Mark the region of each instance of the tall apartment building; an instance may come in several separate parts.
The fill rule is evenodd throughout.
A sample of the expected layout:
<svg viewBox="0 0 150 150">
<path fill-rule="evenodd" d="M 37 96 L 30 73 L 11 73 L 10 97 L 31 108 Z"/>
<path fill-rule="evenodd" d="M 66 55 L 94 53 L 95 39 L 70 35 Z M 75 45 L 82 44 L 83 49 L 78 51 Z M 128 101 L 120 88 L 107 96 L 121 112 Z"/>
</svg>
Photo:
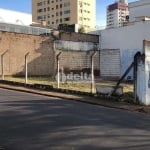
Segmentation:
<svg viewBox="0 0 150 150">
<path fill-rule="evenodd" d="M 45 20 L 46 24 L 51 27 L 53 28 L 57 28 L 59 24 L 68 24 L 70 25 L 75 24 L 79 27 L 78 28 L 84 27 L 85 30 L 88 31 L 91 29 L 95 28 L 96 24 L 96 0 L 32 0 L 32 21 L 40 23 L 43 20 Z"/>
<path fill-rule="evenodd" d="M 126 0 L 120 0 L 112 4 L 107 7 L 107 28 L 110 28 L 122 26 L 125 21 L 126 23 L 126 16 L 130 15 L 129 14 L 128 7 L 128 1 Z"/>
</svg>

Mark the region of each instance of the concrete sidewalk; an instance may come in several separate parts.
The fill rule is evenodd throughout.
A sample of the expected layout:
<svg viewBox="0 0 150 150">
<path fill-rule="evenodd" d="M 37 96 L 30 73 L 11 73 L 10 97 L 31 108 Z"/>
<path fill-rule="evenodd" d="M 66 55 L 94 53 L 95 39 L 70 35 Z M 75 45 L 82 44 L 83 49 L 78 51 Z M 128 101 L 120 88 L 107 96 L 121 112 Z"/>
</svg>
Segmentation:
<svg viewBox="0 0 150 150">
<path fill-rule="evenodd" d="M 72 94 L 68 94 L 59 92 L 49 91 L 40 90 L 36 89 L 28 88 L 20 86 L 16 86 L 5 84 L 0 84 L 0 88 L 8 89 L 11 90 L 15 90 L 17 91 L 30 93 L 42 95 L 46 96 L 55 97 L 71 100 L 79 101 L 81 102 L 88 103 L 96 105 L 100 105 L 106 107 L 121 109 L 138 112 L 146 113 L 150 114 L 150 106 L 143 106 L 129 103 L 125 102 L 118 101 L 110 99 L 106 99 L 101 97 L 87 96 Z"/>
</svg>

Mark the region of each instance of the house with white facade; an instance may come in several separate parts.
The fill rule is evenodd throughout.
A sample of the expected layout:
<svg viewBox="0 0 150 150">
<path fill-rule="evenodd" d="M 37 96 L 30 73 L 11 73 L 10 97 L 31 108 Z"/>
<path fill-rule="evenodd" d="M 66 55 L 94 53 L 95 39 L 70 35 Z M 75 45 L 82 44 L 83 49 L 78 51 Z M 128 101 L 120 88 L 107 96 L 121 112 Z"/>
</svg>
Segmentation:
<svg viewBox="0 0 150 150">
<path fill-rule="evenodd" d="M 100 44 L 101 54 L 105 56 L 107 55 L 106 59 L 102 61 L 100 59 L 100 66 L 106 66 L 100 68 L 101 72 L 101 76 L 107 77 L 109 75 L 114 76 L 121 77 L 133 61 L 134 56 L 138 51 L 142 52 L 143 50 L 143 40 L 150 40 L 150 1 L 148 0 L 141 0 L 129 4 L 130 16 L 130 22 L 122 26 L 118 27 L 110 28 L 106 28 L 106 29 L 93 32 L 94 34 L 98 34 L 100 37 Z M 129 74 L 129 76 L 133 77 L 133 73 L 132 70 Z M 119 73 L 118 68 L 119 66 L 120 71 Z M 103 58 L 103 56 L 100 57 Z M 110 69 L 113 68 L 113 70 Z"/>
</svg>

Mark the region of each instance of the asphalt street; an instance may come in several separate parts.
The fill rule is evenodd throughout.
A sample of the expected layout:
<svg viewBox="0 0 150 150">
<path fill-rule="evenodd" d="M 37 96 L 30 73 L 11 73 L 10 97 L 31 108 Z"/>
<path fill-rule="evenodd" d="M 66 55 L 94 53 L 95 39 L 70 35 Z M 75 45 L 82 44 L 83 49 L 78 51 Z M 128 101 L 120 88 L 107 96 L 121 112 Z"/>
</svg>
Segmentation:
<svg viewBox="0 0 150 150">
<path fill-rule="evenodd" d="M 8 90 L 0 89 L 0 146 L 4 146 L 9 150 L 150 150 L 150 115 L 146 114 L 131 112 L 123 110 L 108 108 L 100 106 L 94 105 L 58 98 L 49 97 L 26 93 Z"/>
</svg>

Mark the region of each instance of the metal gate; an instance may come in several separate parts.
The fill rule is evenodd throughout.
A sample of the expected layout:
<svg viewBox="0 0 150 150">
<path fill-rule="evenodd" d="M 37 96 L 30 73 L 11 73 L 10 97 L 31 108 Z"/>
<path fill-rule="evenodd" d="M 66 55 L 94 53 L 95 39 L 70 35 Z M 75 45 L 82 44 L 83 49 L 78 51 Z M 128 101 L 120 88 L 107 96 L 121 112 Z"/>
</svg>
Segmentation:
<svg viewBox="0 0 150 150">
<path fill-rule="evenodd" d="M 103 49 L 105 50 L 101 50 L 100 53 L 100 73 L 101 77 L 108 78 L 119 78 L 121 74 L 120 71 L 121 73 L 120 69 L 121 71 L 120 58 L 120 50 L 118 49 Z"/>
</svg>

